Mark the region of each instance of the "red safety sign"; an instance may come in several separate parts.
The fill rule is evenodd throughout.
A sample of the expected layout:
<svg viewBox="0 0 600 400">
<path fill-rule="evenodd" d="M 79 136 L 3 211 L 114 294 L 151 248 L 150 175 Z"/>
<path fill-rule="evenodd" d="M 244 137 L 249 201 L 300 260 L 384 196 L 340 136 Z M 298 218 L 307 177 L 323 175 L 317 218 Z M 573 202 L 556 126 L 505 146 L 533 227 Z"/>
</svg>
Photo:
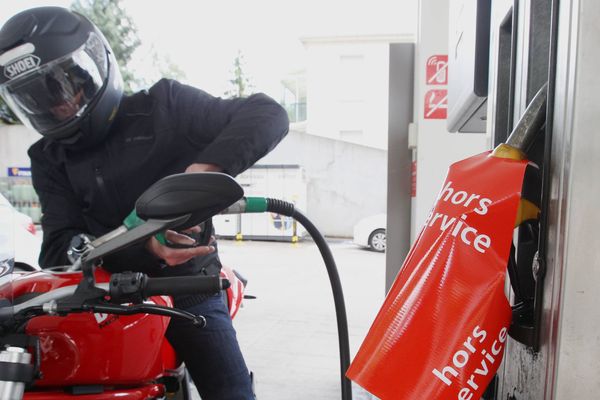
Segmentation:
<svg viewBox="0 0 600 400">
<path fill-rule="evenodd" d="M 416 161 L 412 161 L 411 166 L 411 197 L 416 197 L 417 173 L 417 163 Z"/>
<path fill-rule="evenodd" d="M 429 57 L 426 63 L 426 85 L 447 85 L 448 81 L 448 55 L 434 55 Z"/>
<path fill-rule="evenodd" d="M 348 377 L 381 399 L 408 400 L 423 399 L 434 400 L 479 399 L 497 370 L 502 359 L 511 317 L 511 309 L 504 292 L 506 269 L 517 212 L 524 173 L 527 162 L 493 157 L 486 153 L 452 164 L 435 205 L 404 263 L 361 347 L 347 372 Z"/>
<path fill-rule="evenodd" d="M 448 104 L 447 93 L 447 89 L 433 89 L 426 92 L 424 100 L 424 119 L 447 119 L 447 110 Z"/>
</svg>

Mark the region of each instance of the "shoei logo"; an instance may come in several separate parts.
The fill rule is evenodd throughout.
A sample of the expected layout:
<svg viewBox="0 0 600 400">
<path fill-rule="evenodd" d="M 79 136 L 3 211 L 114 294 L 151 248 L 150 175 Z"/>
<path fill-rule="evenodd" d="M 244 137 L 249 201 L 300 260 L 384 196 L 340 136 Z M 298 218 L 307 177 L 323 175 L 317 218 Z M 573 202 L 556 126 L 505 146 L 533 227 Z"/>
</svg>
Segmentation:
<svg viewBox="0 0 600 400">
<path fill-rule="evenodd" d="M 4 74 L 8 79 L 12 79 L 39 66 L 40 62 L 39 56 L 32 55 L 28 55 L 18 59 L 5 66 L 4 70 Z"/>
</svg>

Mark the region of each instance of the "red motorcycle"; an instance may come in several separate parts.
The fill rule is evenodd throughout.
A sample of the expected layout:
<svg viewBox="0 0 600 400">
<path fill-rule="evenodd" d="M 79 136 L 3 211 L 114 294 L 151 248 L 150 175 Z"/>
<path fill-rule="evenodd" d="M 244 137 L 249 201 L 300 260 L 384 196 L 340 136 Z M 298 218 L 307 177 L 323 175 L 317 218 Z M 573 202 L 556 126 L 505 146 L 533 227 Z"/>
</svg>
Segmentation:
<svg viewBox="0 0 600 400">
<path fill-rule="evenodd" d="M 235 316 L 243 296 L 243 282 L 230 270 L 224 269 L 221 276 L 197 276 L 152 278 L 140 273 L 128 272 L 109 274 L 99 266 L 102 257 L 149 238 L 167 229 L 186 229 L 198 224 L 231 205 L 243 196 L 243 189 L 226 174 L 203 173 L 172 175 L 161 180 L 146 191 L 136 202 L 136 212 L 144 223 L 128 224 L 90 243 L 80 259 L 73 266 L 34 272 L 0 271 L 0 400 L 50 400 L 74 397 L 87 400 L 124 399 L 189 399 L 184 369 L 164 335 L 171 318 L 188 318 L 200 329 L 206 324 L 205 318 L 174 308 L 170 296 L 178 294 L 216 293 L 225 288 L 231 316 Z"/>
</svg>

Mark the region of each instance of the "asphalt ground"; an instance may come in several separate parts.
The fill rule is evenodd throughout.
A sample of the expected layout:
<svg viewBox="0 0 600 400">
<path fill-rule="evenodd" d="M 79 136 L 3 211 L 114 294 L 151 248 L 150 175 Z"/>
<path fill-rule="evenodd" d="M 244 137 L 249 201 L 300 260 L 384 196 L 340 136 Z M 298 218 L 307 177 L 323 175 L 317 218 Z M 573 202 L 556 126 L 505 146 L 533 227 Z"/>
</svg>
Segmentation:
<svg viewBox="0 0 600 400">
<path fill-rule="evenodd" d="M 219 246 L 221 261 L 239 272 L 249 281 L 245 293 L 257 297 L 246 301 L 234 320 L 240 344 L 248 365 L 255 377 L 257 400 L 286 400 L 303 399 L 332 400 L 341 398 L 340 369 L 336 316 L 331 286 L 326 268 L 316 245 L 310 240 L 304 240 L 298 243 L 255 241 L 234 241 L 220 239 Z M 347 314 L 351 357 L 355 355 L 379 309 L 385 297 L 385 255 L 360 248 L 349 240 L 328 240 L 336 262 L 343 289 Z M 359 387 L 353 385 L 354 400 L 369 400 L 374 398 Z"/>
</svg>

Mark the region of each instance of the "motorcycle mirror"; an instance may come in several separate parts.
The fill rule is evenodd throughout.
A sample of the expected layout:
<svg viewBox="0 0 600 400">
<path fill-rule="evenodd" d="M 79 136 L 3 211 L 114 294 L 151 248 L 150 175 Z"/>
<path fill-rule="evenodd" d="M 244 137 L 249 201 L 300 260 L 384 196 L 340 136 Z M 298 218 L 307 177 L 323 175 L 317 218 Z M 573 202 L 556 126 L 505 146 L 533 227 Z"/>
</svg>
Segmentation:
<svg viewBox="0 0 600 400">
<path fill-rule="evenodd" d="M 115 230 L 116 235 L 109 233 L 99 246 L 93 249 L 82 258 L 82 265 L 88 263 L 148 238 L 154 234 L 169 229 L 186 229 L 199 224 L 230 206 L 242 197 L 244 193 L 240 185 L 230 176 L 222 173 L 204 172 L 202 173 L 186 173 L 171 175 L 159 180 L 144 192 L 138 199 L 135 206 L 136 214 L 147 222 L 130 230 L 121 231 L 120 229 Z"/>
<path fill-rule="evenodd" d="M 157 219 L 170 219 L 189 214 L 190 216 L 182 226 L 173 227 L 177 229 L 185 229 L 197 225 L 225 209 L 244 196 L 243 188 L 228 174 L 212 172 L 202 172 L 200 173 L 186 173 L 171 175 L 164 178 L 155 183 L 138 198 L 135 207 L 137 215 L 144 220 Z"/>
</svg>

